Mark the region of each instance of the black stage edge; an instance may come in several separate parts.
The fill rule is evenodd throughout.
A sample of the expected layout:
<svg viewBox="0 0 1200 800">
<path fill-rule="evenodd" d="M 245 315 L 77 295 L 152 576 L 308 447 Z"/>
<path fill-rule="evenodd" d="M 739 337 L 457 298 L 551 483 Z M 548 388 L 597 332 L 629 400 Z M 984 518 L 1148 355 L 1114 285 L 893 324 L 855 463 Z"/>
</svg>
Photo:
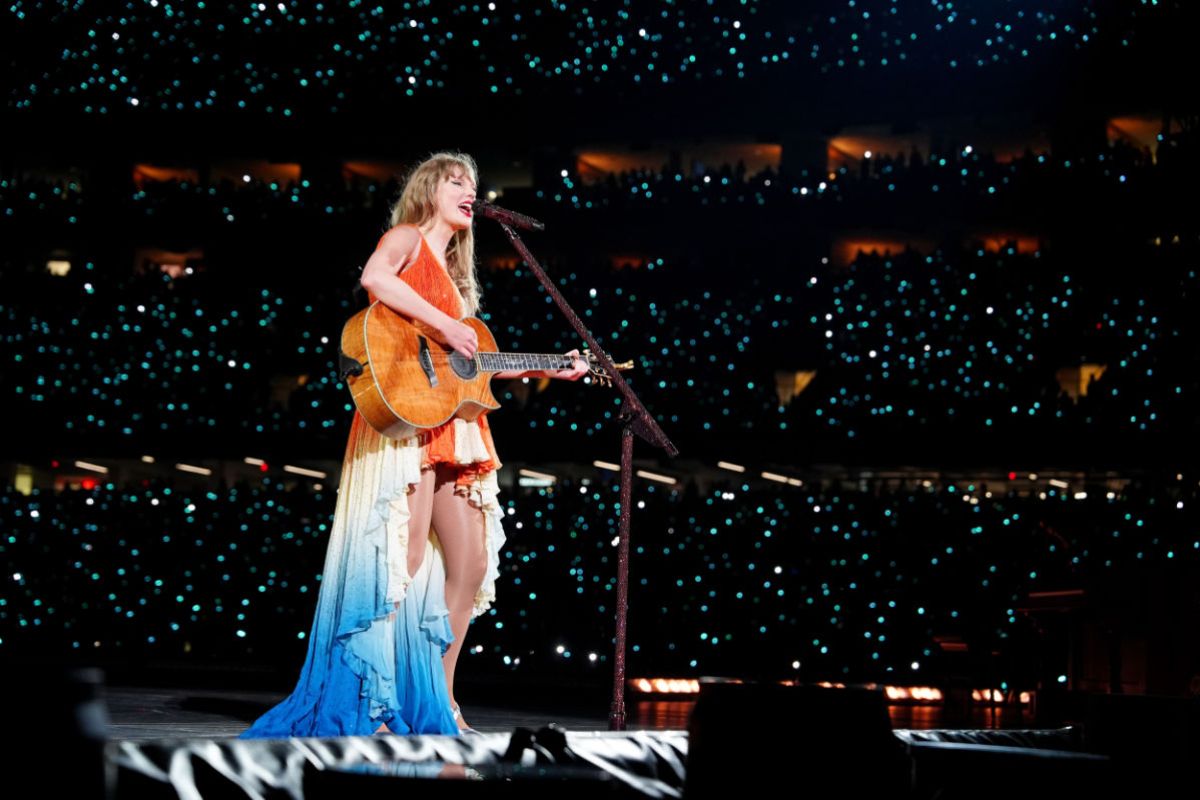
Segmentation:
<svg viewBox="0 0 1200 800">
<path fill-rule="evenodd" d="M 1081 719 L 1058 728 L 1021 730 L 893 730 L 882 689 L 704 681 L 684 730 L 573 730 L 553 724 L 455 737 L 386 735 L 270 740 L 237 740 L 238 720 L 225 723 L 220 736 L 162 736 L 137 740 L 112 735 L 101 669 L 44 667 L 3 671 L 7 710 L 22 735 L 9 737 L 2 754 L 8 786 L 23 789 L 12 796 L 68 796 L 74 798 L 324 798 L 342 796 L 356 788 L 473 797 L 648 797 L 726 797 L 735 792 L 780 790 L 797 795 L 927 799 L 1175 796 L 1200 762 L 1200 698 L 1106 695 L 1088 696 Z M 139 710 L 145 729 L 170 731 L 150 704 Z"/>
<path fill-rule="evenodd" d="M 113 798 L 335 798 L 361 788 L 404 794 L 414 791 L 453 797 L 562 797 L 566 791 L 575 798 L 600 797 L 682 797 L 688 737 L 685 731 L 575 732 L 548 726 L 537 730 L 518 728 L 512 732 L 460 736 L 403 736 L 385 735 L 325 738 L 164 740 L 157 742 L 108 742 L 107 756 L 115 772 Z"/>
</svg>

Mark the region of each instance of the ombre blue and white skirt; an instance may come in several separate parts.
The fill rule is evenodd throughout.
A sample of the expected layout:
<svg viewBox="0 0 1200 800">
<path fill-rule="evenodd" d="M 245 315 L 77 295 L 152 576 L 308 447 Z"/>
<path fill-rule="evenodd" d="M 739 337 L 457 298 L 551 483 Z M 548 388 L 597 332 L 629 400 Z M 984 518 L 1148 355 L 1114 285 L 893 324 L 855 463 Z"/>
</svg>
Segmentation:
<svg viewBox="0 0 1200 800">
<path fill-rule="evenodd" d="M 237 738 L 269 738 L 371 735 L 384 723 L 395 734 L 459 734 L 448 693 L 442 657 L 454 639 L 445 598 L 445 563 L 435 529 L 431 529 L 421 566 L 415 575 L 408 575 L 409 489 L 420 481 L 423 452 L 415 437 L 399 441 L 379 435 L 356 410 L 344 458 L 335 511 L 306 658 L 293 693 L 260 717 Z M 488 611 L 494 599 L 500 552 L 505 540 L 494 469 L 462 488 L 471 504 L 484 510 L 488 567 L 475 600 L 472 619 Z M 488 457 L 476 424 L 456 419 L 456 460 L 465 464 Z"/>
</svg>

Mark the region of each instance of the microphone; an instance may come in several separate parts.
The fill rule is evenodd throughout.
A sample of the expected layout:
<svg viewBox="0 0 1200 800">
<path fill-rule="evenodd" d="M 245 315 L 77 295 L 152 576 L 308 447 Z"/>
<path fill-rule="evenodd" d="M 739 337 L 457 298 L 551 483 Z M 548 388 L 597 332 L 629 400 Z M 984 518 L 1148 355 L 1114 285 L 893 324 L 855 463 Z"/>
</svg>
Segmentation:
<svg viewBox="0 0 1200 800">
<path fill-rule="evenodd" d="M 501 223 L 517 228 L 537 230 L 544 230 L 544 224 L 530 217 L 496 206 L 485 200 L 477 198 L 472 204 L 473 211 L 479 215 L 493 219 Z"/>
</svg>

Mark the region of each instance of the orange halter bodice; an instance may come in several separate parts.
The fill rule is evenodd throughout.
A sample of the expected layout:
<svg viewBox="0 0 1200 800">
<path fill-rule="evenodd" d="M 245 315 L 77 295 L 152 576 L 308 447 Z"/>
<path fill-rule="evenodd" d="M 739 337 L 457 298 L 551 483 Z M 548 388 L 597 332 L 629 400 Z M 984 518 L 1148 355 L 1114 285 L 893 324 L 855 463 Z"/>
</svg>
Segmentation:
<svg viewBox="0 0 1200 800">
<path fill-rule="evenodd" d="M 502 466 L 496 452 L 485 410 L 474 421 L 466 421 L 465 425 L 476 425 L 490 458 L 480 461 L 461 461 L 456 458 L 456 441 L 455 418 L 439 426 L 419 431 L 418 441 L 424 449 L 422 467 L 432 466 L 437 463 L 459 464 L 460 470 L 456 483 L 462 485 L 471 483 L 477 476 Z M 456 319 L 462 319 L 463 304 L 461 295 L 450 276 L 438 261 L 422 234 L 418 257 L 402 271 L 398 276 L 426 300 L 443 312 Z M 369 303 L 375 303 L 377 299 L 368 289 Z M 380 239 L 376 249 L 381 245 L 386 232 Z"/>
</svg>

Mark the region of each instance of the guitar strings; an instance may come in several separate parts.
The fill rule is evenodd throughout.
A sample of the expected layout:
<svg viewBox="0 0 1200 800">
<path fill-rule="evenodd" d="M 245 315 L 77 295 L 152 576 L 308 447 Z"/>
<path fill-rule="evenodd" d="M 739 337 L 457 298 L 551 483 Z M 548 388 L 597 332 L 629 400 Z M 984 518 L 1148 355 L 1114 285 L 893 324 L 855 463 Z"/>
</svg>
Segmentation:
<svg viewBox="0 0 1200 800">
<path fill-rule="evenodd" d="M 522 354 L 513 356 L 516 358 L 530 357 L 539 358 L 558 358 L 563 363 L 573 362 L 573 359 L 567 356 L 559 354 Z M 448 361 L 452 357 L 451 353 L 457 351 L 435 352 L 429 351 L 429 355 L 436 361 Z M 505 356 L 510 355 L 492 351 L 477 354 L 471 360 L 478 361 L 483 357 L 492 356 Z M 578 357 L 582 360 L 582 356 Z"/>
<path fill-rule="evenodd" d="M 499 365 L 494 365 L 489 368 L 484 366 L 483 357 L 492 356 L 505 356 L 509 355 L 493 351 L 478 353 L 471 360 L 476 368 L 485 371 L 501 371 L 508 369 L 532 368 L 527 365 L 518 363 L 512 363 L 514 359 L 502 359 Z M 560 359 L 559 366 L 551 368 L 570 369 L 574 362 L 572 358 L 559 354 L 512 354 L 516 357 L 556 358 Z M 446 364 L 450 362 L 452 354 L 457 351 L 437 352 L 428 351 L 434 364 Z"/>
</svg>

